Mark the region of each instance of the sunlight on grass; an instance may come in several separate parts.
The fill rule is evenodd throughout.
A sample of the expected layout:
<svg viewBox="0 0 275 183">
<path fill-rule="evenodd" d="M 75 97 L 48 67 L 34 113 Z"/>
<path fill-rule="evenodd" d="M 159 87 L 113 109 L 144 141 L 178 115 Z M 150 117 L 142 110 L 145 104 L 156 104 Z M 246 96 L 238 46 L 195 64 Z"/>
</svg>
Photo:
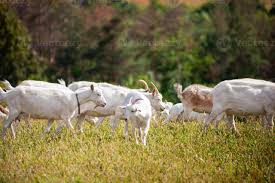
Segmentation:
<svg viewBox="0 0 275 183">
<path fill-rule="evenodd" d="M 211 129 L 206 135 L 201 132 L 201 124 L 189 123 L 185 125 L 172 123 L 166 126 L 162 125 L 152 126 L 149 132 L 147 147 L 135 144 L 133 138 L 125 141 L 123 134 L 122 124 L 115 134 L 112 134 L 107 122 L 98 129 L 88 124 L 85 125 L 85 132 L 74 137 L 68 130 L 63 130 L 61 134 L 55 135 L 53 129 L 44 139 L 40 137 L 46 122 L 33 121 L 31 130 L 23 123 L 17 127 L 17 137 L 14 141 L 8 136 L 6 143 L 0 142 L 0 182 L 98 182 L 211 182 L 274 182 L 274 135 L 265 132 L 257 123 L 236 123 L 242 136 L 237 136 L 227 131 L 223 124 L 218 131 Z"/>
</svg>

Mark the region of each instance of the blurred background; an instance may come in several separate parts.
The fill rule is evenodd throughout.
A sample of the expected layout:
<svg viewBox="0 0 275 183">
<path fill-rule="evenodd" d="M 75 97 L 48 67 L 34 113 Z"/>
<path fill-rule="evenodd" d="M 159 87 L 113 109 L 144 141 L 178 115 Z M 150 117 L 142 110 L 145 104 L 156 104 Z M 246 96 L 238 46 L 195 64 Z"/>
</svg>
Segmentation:
<svg viewBox="0 0 275 183">
<path fill-rule="evenodd" d="M 275 81 L 275 3 L 271 0 L 132 0 L 128 1 L 124 0 L 0 0 L 0 78 L 9 80 L 14 86 L 23 80 L 29 79 L 42 80 L 53 82 L 62 77 L 67 83 L 80 80 L 86 80 L 98 82 L 107 82 L 124 85 L 131 87 L 137 87 L 137 80 L 155 81 L 166 99 L 173 102 L 177 100 L 173 87 L 174 82 L 178 82 L 186 86 L 192 83 L 198 83 L 212 86 L 218 82 L 227 79 L 249 77 Z"/>
</svg>

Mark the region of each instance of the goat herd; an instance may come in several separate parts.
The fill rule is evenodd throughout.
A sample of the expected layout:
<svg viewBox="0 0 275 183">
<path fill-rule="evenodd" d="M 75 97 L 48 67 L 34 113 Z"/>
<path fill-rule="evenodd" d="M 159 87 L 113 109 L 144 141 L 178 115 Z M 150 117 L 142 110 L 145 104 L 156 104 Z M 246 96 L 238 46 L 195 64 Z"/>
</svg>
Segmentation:
<svg viewBox="0 0 275 183">
<path fill-rule="evenodd" d="M 54 120 L 58 120 L 58 126 L 55 132 L 59 132 L 65 125 L 71 130 L 75 129 L 71 123 L 72 119 L 77 118 L 76 127 L 82 132 L 83 130 L 82 125 L 85 120 L 95 122 L 97 127 L 103 122 L 105 117 L 110 117 L 110 124 L 113 130 L 115 130 L 120 120 L 125 120 L 125 126 L 124 133 L 128 138 L 128 123 L 131 122 L 132 126 L 132 132 L 138 144 L 140 139 L 142 144 L 146 146 L 146 139 L 150 126 L 150 122 L 157 117 L 165 118 L 164 123 L 167 123 L 173 119 L 181 117 L 185 120 L 204 121 L 204 129 L 206 132 L 210 122 L 214 121 L 217 128 L 222 117 L 229 128 L 238 133 L 235 124 L 234 115 L 238 115 L 245 116 L 249 115 L 260 116 L 263 126 L 273 131 L 273 117 L 275 113 L 275 83 L 267 81 L 254 79 L 245 78 L 241 79 L 228 80 L 218 83 L 213 89 L 202 85 L 194 84 L 187 87 L 183 90 L 181 84 L 175 84 L 174 86 L 181 103 L 173 105 L 171 102 L 162 102 L 162 95 L 151 81 L 152 89 L 149 88 L 147 83 L 143 80 L 138 81 L 144 85 L 144 89 L 132 89 L 107 83 L 99 83 L 83 81 L 73 82 L 67 86 L 63 80 L 59 80 L 59 83 L 51 83 L 42 81 L 26 80 L 16 87 L 12 87 L 7 80 L 2 82 L 5 86 L 5 91 L 0 88 L 0 102 L 6 102 L 7 108 L 1 107 L 1 117 L 4 118 L 2 137 L 4 140 L 7 128 L 11 128 L 13 137 L 15 138 L 15 134 L 13 122 L 23 118 L 48 119 L 48 123 L 45 129 L 45 133 L 49 132 Z"/>
</svg>

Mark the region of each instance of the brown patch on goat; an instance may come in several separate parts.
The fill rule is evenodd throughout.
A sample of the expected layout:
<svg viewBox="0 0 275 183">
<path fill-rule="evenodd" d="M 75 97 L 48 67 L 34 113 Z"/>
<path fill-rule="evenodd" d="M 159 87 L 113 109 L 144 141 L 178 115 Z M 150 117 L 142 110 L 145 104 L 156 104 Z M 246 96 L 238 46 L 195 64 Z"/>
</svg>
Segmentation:
<svg viewBox="0 0 275 183">
<path fill-rule="evenodd" d="M 4 107 L 0 105 L 0 111 L 5 114 L 6 114 L 7 116 L 8 112 Z"/>
<path fill-rule="evenodd" d="M 181 101 L 193 109 L 194 111 L 199 112 L 205 112 L 210 113 L 213 105 L 213 101 L 212 103 L 213 98 L 211 94 L 211 93 L 204 92 L 200 92 L 201 89 L 207 89 L 211 90 L 211 88 L 201 85 L 196 84 L 192 85 L 191 85 L 185 88 L 181 94 L 184 101 Z"/>
</svg>

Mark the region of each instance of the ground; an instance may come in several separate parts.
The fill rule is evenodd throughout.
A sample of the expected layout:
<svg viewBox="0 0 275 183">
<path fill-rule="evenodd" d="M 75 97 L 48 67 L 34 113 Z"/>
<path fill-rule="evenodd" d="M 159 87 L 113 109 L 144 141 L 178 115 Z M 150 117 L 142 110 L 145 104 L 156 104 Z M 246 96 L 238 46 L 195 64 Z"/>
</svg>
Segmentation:
<svg viewBox="0 0 275 183">
<path fill-rule="evenodd" d="M 8 136 L 5 142 L 0 141 L 0 182 L 115 182 L 275 182 L 274 168 L 275 170 L 274 156 L 275 147 L 274 140 L 274 135 L 263 130 L 259 124 L 252 121 L 245 123 L 237 123 L 241 136 L 234 135 L 222 125 L 217 132 L 211 128 L 207 134 L 201 132 L 202 125 L 194 122 L 184 125 L 180 123 L 171 123 L 167 125 L 151 126 L 148 138 L 148 146 L 136 145 L 133 139 L 125 140 L 122 134 L 122 124 L 115 134 L 112 134 L 107 122 L 98 129 L 86 123 L 84 134 L 75 135 L 64 129 L 61 134 L 55 135 L 53 131 L 41 139 L 41 134 L 46 121 L 33 121 L 31 130 L 24 123 L 17 126 L 17 138 L 13 140 Z"/>
</svg>

